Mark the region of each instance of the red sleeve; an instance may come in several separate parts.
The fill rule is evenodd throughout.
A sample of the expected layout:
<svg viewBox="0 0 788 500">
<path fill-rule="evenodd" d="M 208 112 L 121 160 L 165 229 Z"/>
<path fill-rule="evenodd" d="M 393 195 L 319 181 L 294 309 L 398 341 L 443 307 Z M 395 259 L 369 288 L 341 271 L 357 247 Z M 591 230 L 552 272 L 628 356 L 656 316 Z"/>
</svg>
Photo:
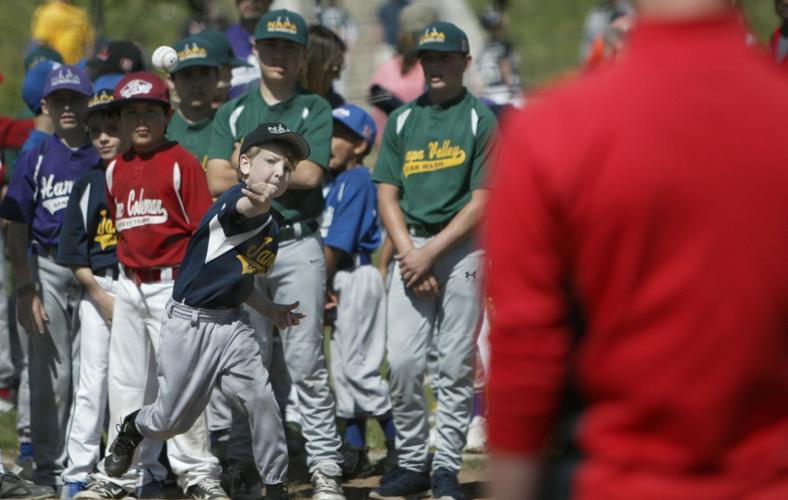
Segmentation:
<svg viewBox="0 0 788 500">
<path fill-rule="evenodd" d="M 196 230 L 200 221 L 212 203 L 212 198 L 207 183 L 206 176 L 198 160 L 192 155 L 184 150 L 178 159 L 178 163 L 181 168 L 181 172 L 182 178 L 179 193 L 184 211 L 192 232 Z"/>
<path fill-rule="evenodd" d="M 490 266 L 488 288 L 492 306 L 491 342 L 491 370 L 489 382 L 489 444 L 492 450 L 505 453 L 535 454 L 542 448 L 546 436 L 554 423 L 567 372 L 569 338 L 566 320 L 568 308 L 563 285 L 566 281 L 565 259 L 562 255 L 562 236 L 540 163 L 527 143 L 539 144 L 538 138 L 528 131 L 538 131 L 539 127 L 529 127 L 524 115 L 513 115 L 503 129 L 501 149 L 493 175 L 493 186 L 488 213 L 486 243 Z"/>
</svg>

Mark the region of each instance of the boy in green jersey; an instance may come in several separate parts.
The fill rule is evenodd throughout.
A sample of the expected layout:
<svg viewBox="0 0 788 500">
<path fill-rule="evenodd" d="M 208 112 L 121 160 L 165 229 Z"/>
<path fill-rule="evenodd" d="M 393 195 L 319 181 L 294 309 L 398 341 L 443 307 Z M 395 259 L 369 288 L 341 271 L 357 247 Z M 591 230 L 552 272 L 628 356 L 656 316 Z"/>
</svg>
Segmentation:
<svg viewBox="0 0 788 500">
<path fill-rule="evenodd" d="M 387 337 L 391 395 L 397 438 L 398 468 L 381 479 L 381 486 L 371 493 L 371 498 L 388 498 L 423 494 L 431 489 L 434 498 L 464 498 L 457 480 L 470 414 L 473 389 L 474 337 L 480 320 L 483 254 L 474 238 L 487 196 L 485 170 L 491 154 L 497 124 L 491 111 L 463 87 L 463 75 L 470 62 L 467 35 L 450 22 L 436 22 L 425 28 L 417 48 L 429 89 L 421 98 L 394 111 L 387 122 L 373 179 L 378 185 L 379 210 L 388 233 L 394 243 L 396 255 L 387 304 Z M 437 336 L 437 438 L 431 481 L 428 466 L 428 424 L 422 385 L 433 335 Z"/>
<path fill-rule="evenodd" d="M 281 122 L 308 141 L 311 151 L 308 158 L 299 162 L 292 173 L 288 191 L 273 202 L 273 209 L 281 216 L 280 257 L 267 275 L 258 279 L 257 286 L 274 301 L 299 301 L 305 318 L 297 325 L 280 330 L 285 363 L 274 363 L 270 369 L 272 382 L 278 395 L 286 395 L 290 390 L 284 386 L 288 380 L 295 386 L 306 444 L 307 460 L 314 488 L 314 498 L 331 500 L 344 498 L 340 482 L 341 442 L 336 429 L 333 397 L 330 389 L 324 351 L 322 322 L 325 290 L 325 266 L 318 221 L 324 206 L 321 184 L 329 162 L 332 131 L 332 116 L 329 104 L 323 98 L 297 88 L 297 80 L 304 60 L 307 37 L 306 25 L 301 15 L 285 10 L 269 11 L 262 17 L 255 32 L 255 52 L 259 59 L 262 76 L 259 87 L 240 97 L 226 103 L 216 112 L 207 167 L 208 184 L 215 197 L 238 182 L 236 169 L 241 138 L 263 122 Z M 273 326 L 262 316 L 250 311 L 252 323 L 261 339 L 264 353 L 271 353 Z"/>
</svg>

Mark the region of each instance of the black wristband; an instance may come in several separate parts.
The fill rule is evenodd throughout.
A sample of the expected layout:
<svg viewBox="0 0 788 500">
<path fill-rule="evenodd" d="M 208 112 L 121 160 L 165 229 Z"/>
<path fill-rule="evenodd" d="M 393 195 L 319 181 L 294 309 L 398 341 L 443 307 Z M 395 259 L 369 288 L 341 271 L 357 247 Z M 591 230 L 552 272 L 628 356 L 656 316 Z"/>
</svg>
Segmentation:
<svg viewBox="0 0 788 500">
<path fill-rule="evenodd" d="M 16 288 L 17 296 L 24 296 L 35 293 L 39 292 L 39 287 L 38 283 L 29 283 Z"/>
</svg>

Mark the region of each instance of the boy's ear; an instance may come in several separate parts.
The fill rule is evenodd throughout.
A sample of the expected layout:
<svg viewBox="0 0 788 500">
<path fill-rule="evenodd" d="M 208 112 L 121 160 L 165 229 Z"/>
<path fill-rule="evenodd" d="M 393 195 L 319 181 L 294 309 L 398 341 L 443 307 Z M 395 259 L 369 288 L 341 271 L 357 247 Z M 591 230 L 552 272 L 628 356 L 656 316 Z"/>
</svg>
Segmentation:
<svg viewBox="0 0 788 500">
<path fill-rule="evenodd" d="M 356 143 L 353 150 L 354 154 L 358 157 L 362 155 L 366 152 L 369 145 L 368 141 L 364 140 L 363 140 Z"/>
<path fill-rule="evenodd" d="M 244 178 L 248 177 L 250 171 L 251 165 L 251 161 L 246 154 L 240 154 L 238 164 L 239 177 Z"/>
</svg>

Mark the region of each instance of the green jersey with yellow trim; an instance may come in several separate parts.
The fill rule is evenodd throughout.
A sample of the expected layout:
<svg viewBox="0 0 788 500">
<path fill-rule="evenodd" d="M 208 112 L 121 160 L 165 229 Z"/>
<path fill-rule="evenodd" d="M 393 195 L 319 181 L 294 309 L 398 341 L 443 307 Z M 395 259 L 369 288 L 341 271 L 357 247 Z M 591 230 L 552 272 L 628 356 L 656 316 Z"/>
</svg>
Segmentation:
<svg viewBox="0 0 788 500">
<path fill-rule="evenodd" d="M 167 138 L 178 143 L 197 158 L 204 171 L 205 171 L 207 162 L 212 131 L 212 126 L 213 119 L 209 118 L 193 124 L 188 122 L 178 110 L 172 114 L 166 133 Z"/>
<path fill-rule="evenodd" d="M 286 125 L 288 129 L 301 135 L 310 146 L 310 155 L 308 159 L 326 170 L 330 159 L 333 125 L 330 104 L 321 97 L 299 89 L 290 99 L 273 105 L 266 104 L 257 88 L 248 93 L 221 106 L 215 115 L 208 157 L 230 160 L 235 144 L 262 123 L 269 122 L 280 122 Z M 320 216 L 324 207 L 324 202 L 321 187 L 310 189 L 289 189 L 285 194 L 273 201 L 273 208 L 282 215 L 284 223 L 289 223 L 313 219 Z"/>
<path fill-rule="evenodd" d="M 400 206 L 407 224 L 437 225 L 446 224 L 470 201 L 471 191 L 486 187 L 486 166 L 491 157 L 497 124 L 495 115 L 480 101 L 465 89 L 462 95 L 447 103 L 433 105 L 427 94 L 393 112 L 387 122 L 373 178 L 375 182 L 395 185 L 400 188 Z"/>
</svg>

